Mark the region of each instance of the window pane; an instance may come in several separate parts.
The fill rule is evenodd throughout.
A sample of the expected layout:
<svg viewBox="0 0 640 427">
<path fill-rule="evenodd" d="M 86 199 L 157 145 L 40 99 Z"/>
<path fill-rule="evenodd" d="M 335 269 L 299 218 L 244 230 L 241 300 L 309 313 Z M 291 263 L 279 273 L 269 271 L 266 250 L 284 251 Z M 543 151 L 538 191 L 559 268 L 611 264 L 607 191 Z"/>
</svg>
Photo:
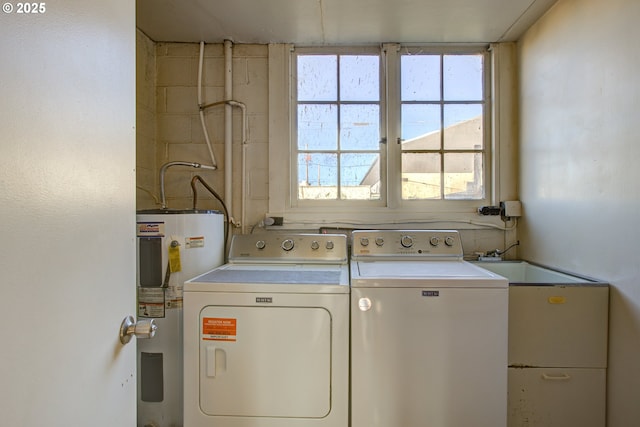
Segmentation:
<svg viewBox="0 0 640 427">
<path fill-rule="evenodd" d="M 445 153 L 444 190 L 445 199 L 482 199 L 484 196 L 484 190 L 482 180 L 483 172 L 482 157 L 482 153 Z"/>
<path fill-rule="evenodd" d="M 337 149 L 337 138 L 338 132 L 337 119 L 337 107 L 334 105 L 320 105 L 304 104 L 298 106 L 298 149 L 303 150 L 333 150 Z"/>
<path fill-rule="evenodd" d="M 371 200 L 380 198 L 380 168 L 379 155 L 372 153 L 350 153 L 341 155 L 341 198 L 352 200 Z"/>
<path fill-rule="evenodd" d="M 403 55 L 401 58 L 401 101 L 437 101 L 441 99 L 440 92 L 440 55 Z"/>
<path fill-rule="evenodd" d="M 298 57 L 297 80 L 297 97 L 299 101 L 337 101 L 337 55 L 312 55 L 302 56 Z"/>
<path fill-rule="evenodd" d="M 379 122 L 380 114 L 378 105 L 341 105 L 340 126 L 340 148 L 343 150 L 375 150 L 379 149 L 380 136 L 379 134 L 380 126 Z"/>
<path fill-rule="evenodd" d="M 482 149 L 483 141 L 483 116 L 482 118 L 483 109 L 482 105 L 474 104 L 458 104 L 454 105 L 446 105 L 444 108 L 444 121 L 445 125 L 444 134 L 444 147 L 448 150 L 457 150 Z"/>
<path fill-rule="evenodd" d="M 400 74 L 398 81 L 384 82 L 380 56 L 369 50 L 345 55 L 327 50 L 300 50 L 294 54 L 297 80 L 292 82 L 297 93 L 296 100 L 295 141 L 292 154 L 297 161 L 297 193 L 300 200 L 320 200 L 333 201 L 331 205 L 358 206 L 350 201 L 395 200 L 395 195 L 383 195 L 382 177 L 400 177 L 401 182 L 388 188 L 395 189 L 400 183 L 402 200 L 477 200 L 485 197 L 484 160 L 488 158 L 484 144 L 485 96 L 490 94 L 484 87 L 484 54 L 449 52 L 409 48 L 389 58 L 397 58 Z M 388 115 L 380 92 L 389 85 L 390 106 L 399 105 L 401 110 Z M 400 162 L 382 162 L 388 149 L 400 150 Z M 388 145 L 380 144 L 381 130 L 387 127 L 393 132 L 386 136 L 395 138 Z M 384 123 L 387 117 L 395 117 L 400 114 L 399 130 L 395 123 Z M 396 136 L 402 138 L 400 148 L 395 140 Z"/>
<path fill-rule="evenodd" d="M 434 153 L 402 153 L 402 199 L 441 199 L 441 159 L 440 154 Z"/>
<path fill-rule="evenodd" d="M 335 154 L 315 153 L 300 153 L 298 156 L 298 179 L 299 199 L 305 199 L 309 200 L 320 199 L 337 199 L 337 194 L 338 175 L 337 172 L 337 157 Z"/>
<path fill-rule="evenodd" d="M 449 101 L 479 101 L 483 99 L 483 57 L 480 55 L 445 55 L 443 59 L 444 77 L 444 100 Z"/>
<path fill-rule="evenodd" d="M 380 97 L 379 80 L 379 56 L 340 56 L 340 99 L 343 101 L 378 101 Z"/>
<path fill-rule="evenodd" d="M 441 124 L 440 113 L 440 108 L 438 105 L 412 104 L 406 104 L 402 106 L 401 115 L 403 145 L 402 150 L 415 150 L 417 149 L 426 150 L 440 149 L 440 128 Z"/>
</svg>

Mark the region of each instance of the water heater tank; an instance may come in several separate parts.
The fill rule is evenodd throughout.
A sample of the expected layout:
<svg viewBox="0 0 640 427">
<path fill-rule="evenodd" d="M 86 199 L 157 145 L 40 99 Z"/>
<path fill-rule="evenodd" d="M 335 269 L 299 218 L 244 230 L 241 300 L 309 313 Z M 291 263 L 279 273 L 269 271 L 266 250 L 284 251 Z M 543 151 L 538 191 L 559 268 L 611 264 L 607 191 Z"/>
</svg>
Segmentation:
<svg viewBox="0 0 640 427">
<path fill-rule="evenodd" d="M 217 211 L 181 210 L 151 210 L 137 212 L 137 270 L 138 318 L 154 318 L 159 330 L 153 339 L 137 341 L 138 385 L 138 427 L 178 427 L 183 425 L 183 354 L 182 289 L 185 281 L 221 265 L 224 259 L 224 216 Z"/>
</svg>

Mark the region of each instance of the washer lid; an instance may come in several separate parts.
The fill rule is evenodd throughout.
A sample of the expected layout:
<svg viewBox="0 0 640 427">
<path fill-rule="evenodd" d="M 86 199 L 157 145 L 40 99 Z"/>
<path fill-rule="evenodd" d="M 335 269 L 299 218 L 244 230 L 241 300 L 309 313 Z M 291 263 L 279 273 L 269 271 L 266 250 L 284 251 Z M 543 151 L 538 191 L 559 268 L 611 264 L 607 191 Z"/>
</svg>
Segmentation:
<svg viewBox="0 0 640 427">
<path fill-rule="evenodd" d="M 508 288 L 508 280 L 503 277 L 465 261 L 379 261 L 352 261 L 351 268 L 351 283 L 353 287 L 427 287 L 504 288 Z"/>
</svg>

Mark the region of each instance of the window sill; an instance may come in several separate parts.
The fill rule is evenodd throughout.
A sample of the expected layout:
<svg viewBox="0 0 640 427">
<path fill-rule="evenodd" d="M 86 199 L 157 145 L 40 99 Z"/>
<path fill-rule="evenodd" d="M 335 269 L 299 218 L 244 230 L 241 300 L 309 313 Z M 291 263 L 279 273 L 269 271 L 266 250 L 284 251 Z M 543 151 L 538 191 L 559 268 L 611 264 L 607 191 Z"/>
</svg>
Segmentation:
<svg viewBox="0 0 640 427">
<path fill-rule="evenodd" d="M 367 208 L 357 211 L 343 211 L 327 208 L 322 209 L 314 208 L 293 208 L 282 213 L 271 212 L 265 216 L 270 217 L 283 217 L 283 226 L 272 226 L 268 229 L 316 229 L 321 227 L 338 228 L 403 228 L 426 229 L 431 228 L 482 229 L 490 228 L 504 230 L 511 229 L 514 225 L 512 221 L 504 222 L 500 216 L 481 216 L 475 210 L 434 212 L 422 210 L 410 211 L 405 209 L 401 211 L 388 208 Z"/>
</svg>

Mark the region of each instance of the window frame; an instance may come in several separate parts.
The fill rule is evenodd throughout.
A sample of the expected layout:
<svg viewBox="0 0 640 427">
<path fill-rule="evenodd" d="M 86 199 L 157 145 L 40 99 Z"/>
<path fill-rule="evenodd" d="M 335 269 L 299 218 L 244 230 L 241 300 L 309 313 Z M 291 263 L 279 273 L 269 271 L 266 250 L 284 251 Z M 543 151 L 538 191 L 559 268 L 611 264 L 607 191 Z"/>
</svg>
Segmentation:
<svg viewBox="0 0 640 427">
<path fill-rule="evenodd" d="M 391 59 L 391 63 L 387 64 L 388 68 L 395 67 L 398 75 L 394 85 L 390 85 L 388 89 L 389 107 L 396 116 L 392 118 L 397 123 L 396 134 L 388 135 L 389 141 L 400 141 L 404 139 L 400 128 L 402 123 L 401 112 L 402 108 L 400 70 L 402 54 L 426 54 L 438 55 L 442 58 L 447 55 L 479 54 L 483 56 L 483 98 L 481 102 L 483 109 L 483 146 L 482 150 L 484 197 L 480 199 L 403 199 L 401 186 L 402 176 L 402 169 L 401 158 L 404 151 L 399 143 L 395 145 L 397 161 L 393 168 L 389 167 L 389 185 L 397 182 L 397 188 L 389 195 L 389 199 L 393 198 L 394 206 L 409 210 L 421 210 L 426 209 L 439 212 L 457 212 L 482 205 L 489 204 L 493 193 L 491 185 L 492 140 L 491 129 L 492 85 L 489 47 L 484 45 L 404 45 L 391 44 L 387 46 L 387 57 Z M 441 99 L 437 104 L 448 105 L 453 105 L 458 103 Z M 442 155 L 456 151 L 440 147 L 440 151 Z M 441 174 L 441 185 L 445 185 L 442 179 L 443 170 Z M 445 78 L 441 75 L 440 86 Z M 446 128 L 442 128 L 441 139 Z M 394 146 L 389 148 L 394 151 Z"/>
<path fill-rule="evenodd" d="M 502 68 L 506 84 L 513 84 L 514 71 L 506 60 L 502 66 L 496 58 L 495 50 L 504 51 L 508 62 L 513 58 L 513 47 L 499 48 L 501 44 L 491 46 L 485 45 L 401 45 L 393 43 L 372 47 L 324 47 L 298 48 L 288 44 L 270 44 L 269 62 L 270 76 L 270 94 L 279 94 L 270 96 L 270 146 L 269 215 L 285 217 L 285 223 L 300 226 L 307 224 L 380 225 L 424 223 L 436 221 L 473 223 L 478 220 L 477 208 L 481 205 L 496 204 L 499 199 L 498 192 L 504 179 L 499 176 L 499 138 L 501 134 L 511 139 L 514 127 L 510 122 L 511 113 L 503 114 L 506 118 L 505 125 L 500 124 L 499 109 L 500 88 L 505 85 L 497 81 L 496 66 Z M 292 53 L 295 49 L 331 53 L 357 53 L 374 49 L 381 52 L 381 64 L 384 81 L 396 82 L 395 90 L 400 91 L 400 61 L 399 56 L 401 49 L 415 49 L 439 53 L 473 53 L 484 52 L 485 103 L 484 110 L 484 159 L 483 163 L 485 198 L 481 200 L 402 200 L 400 174 L 400 147 L 390 148 L 381 151 L 381 161 L 390 166 L 384 182 L 386 190 L 378 202 L 345 200 L 297 202 L 297 165 L 294 161 L 293 113 L 296 100 L 292 89 L 295 64 Z M 380 123 L 389 141 L 400 136 L 400 96 L 393 97 L 393 85 L 385 85 L 380 105 L 387 114 Z M 499 217 L 483 217 L 480 222 L 500 224 Z M 514 140 L 507 140 L 507 149 L 510 154 Z M 508 179 L 516 178 L 512 170 L 508 167 Z M 505 103 L 508 109 L 514 102 L 508 98 Z M 516 187 L 510 184 L 502 187 Z"/>
<path fill-rule="evenodd" d="M 290 132 L 289 136 L 290 154 L 289 164 L 291 165 L 289 196 L 291 208 L 324 209 L 361 209 L 384 208 L 386 204 L 386 155 L 381 143 L 379 143 L 378 150 L 380 162 L 381 186 L 379 199 L 369 200 L 340 199 L 340 190 L 338 190 L 338 199 L 327 200 L 298 199 L 298 178 L 297 161 L 299 152 L 297 142 L 297 109 L 298 103 L 296 90 L 297 84 L 297 74 L 296 61 L 297 55 L 377 55 L 379 59 L 379 73 L 380 79 L 379 86 L 380 92 L 379 96 L 380 118 L 380 140 L 383 136 L 386 124 L 383 113 L 386 109 L 385 90 L 383 68 L 383 58 L 378 47 L 373 46 L 365 47 L 299 47 L 291 50 L 290 93 Z M 349 104 L 338 99 L 338 107 Z M 342 151 L 338 147 L 336 151 L 339 156 Z"/>
</svg>

